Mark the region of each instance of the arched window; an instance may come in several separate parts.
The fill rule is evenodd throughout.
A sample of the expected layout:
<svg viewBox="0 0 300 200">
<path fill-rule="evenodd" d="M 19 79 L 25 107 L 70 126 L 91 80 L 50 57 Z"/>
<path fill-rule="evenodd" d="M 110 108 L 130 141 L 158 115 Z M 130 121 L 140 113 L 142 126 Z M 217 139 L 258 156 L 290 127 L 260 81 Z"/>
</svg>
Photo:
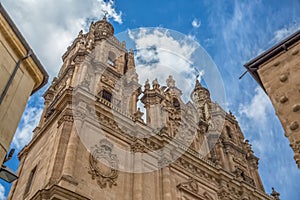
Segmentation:
<svg viewBox="0 0 300 200">
<path fill-rule="evenodd" d="M 173 105 L 175 109 L 179 110 L 180 108 L 180 103 L 177 98 L 173 98 Z"/>
<path fill-rule="evenodd" d="M 232 133 L 230 127 L 228 126 L 226 126 L 226 131 L 228 138 L 233 139 Z"/>
<path fill-rule="evenodd" d="M 101 98 L 102 98 L 110 102 L 112 102 L 112 93 L 104 89 L 104 91 L 103 89 L 100 93 Z"/>
<path fill-rule="evenodd" d="M 112 66 L 115 66 L 115 62 L 116 58 L 115 52 L 114 54 L 111 50 L 110 52 L 109 50 L 107 63 Z"/>
</svg>

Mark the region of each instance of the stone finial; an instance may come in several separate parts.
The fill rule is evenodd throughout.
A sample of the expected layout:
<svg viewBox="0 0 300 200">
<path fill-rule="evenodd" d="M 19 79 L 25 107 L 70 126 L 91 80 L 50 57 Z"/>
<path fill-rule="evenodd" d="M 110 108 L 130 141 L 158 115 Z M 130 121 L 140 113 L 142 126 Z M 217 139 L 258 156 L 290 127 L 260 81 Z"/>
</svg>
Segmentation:
<svg viewBox="0 0 300 200">
<path fill-rule="evenodd" d="M 149 90 L 150 88 L 149 80 L 148 78 L 145 82 L 144 88 L 146 89 L 144 90 Z"/>
<path fill-rule="evenodd" d="M 139 107 L 137 111 L 137 112 L 134 113 L 134 116 L 135 120 L 139 121 L 143 121 L 142 116 L 144 115 L 143 111 L 142 113 Z"/>
<path fill-rule="evenodd" d="M 248 158 L 249 156 L 253 156 L 254 154 L 251 146 L 252 146 L 249 142 L 249 140 L 245 140 L 245 142 L 244 142 L 247 153 Z"/>
<path fill-rule="evenodd" d="M 56 82 L 58 81 L 58 78 L 56 77 L 54 77 L 51 84 L 53 85 L 57 83 Z"/>
<path fill-rule="evenodd" d="M 196 81 L 195 88 L 201 88 L 202 86 L 199 80 L 197 78 Z"/>
<path fill-rule="evenodd" d="M 160 86 L 158 82 L 157 78 L 156 78 L 152 81 L 153 89 L 159 89 Z"/>
<path fill-rule="evenodd" d="M 275 200 L 280 200 L 280 193 L 277 192 L 274 188 L 275 187 L 272 187 L 272 191 L 271 196 L 273 196 Z"/>
<path fill-rule="evenodd" d="M 236 119 L 232 112 L 229 110 L 229 115 L 234 119 Z"/>
<path fill-rule="evenodd" d="M 131 48 L 128 54 L 128 59 L 127 63 L 128 69 L 129 70 L 135 69 L 134 54 L 132 49 Z"/>
<path fill-rule="evenodd" d="M 95 26 L 94 21 L 92 21 L 90 25 L 89 30 L 90 32 L 94 30 L 94 24 Z"/>
<path fill-rule="evenodd" d="M 121 45 L 122 43 L 122 47 L 126 48 L 126 41 L 122 41 Z"/>
<path fill-rule="evenodd" d="M 245 142 L 246 148 L 247 150 L 251 150 L 251 146 L 253 145 L 250 144 L 248 139 L 246 139 Z"/>
<path fill-rule="evenodd" d="M 78 38 L 82 38 L 83 36 L 83 30 L 80 30 L 79 35 L 78 33 Z"/>
<path fill-rule="evenodd" d="M 175 79 L 174 81 L 173 76 L 169 75 L 168 79 L 166 81 L 168 87 L 175 87 Z"/>
</svg>

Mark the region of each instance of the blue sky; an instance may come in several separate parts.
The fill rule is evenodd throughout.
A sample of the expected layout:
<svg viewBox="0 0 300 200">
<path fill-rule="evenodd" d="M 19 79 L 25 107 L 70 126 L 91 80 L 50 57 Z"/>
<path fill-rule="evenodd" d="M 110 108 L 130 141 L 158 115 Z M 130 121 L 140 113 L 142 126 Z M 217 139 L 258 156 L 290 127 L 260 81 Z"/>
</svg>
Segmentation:
<svg viewBox="0 0 300 200">
<path fill-rule="evenodd" d="M 248 73 L 241 80 L 237 79 L 245 70 L 242 65 L 300 28 L 300 0 L 277 1 L 273 0 L 225 1 L 194 0 L 184 1 L 180 0 L 166 1 L 161 0 L 143 1 L 134 0 L 128 1 L 116 1 L 88 0 L 84 1 L 54 0 L 50 1 L 42 0 L 21 0 L 17 1 L 1 0 L 4 6 L 13 19 L 52 77 L 56 75 L 61 65 L 61 56 L 81 29 L 85 29 L 89 21 L 103 17 L 103 10 L 108 11 L 110 19 L 115 28 L 115 34 L 131 29 L 142 27 L 160 27 L 174 30 L 195 38 L 208 53 L 216 64 L 223 80 L 224 84 L 228 109 L 236 116 L 246 138 L 250 140 L 255 153 L 260 159 L 259 170 L 266 192 L 270 193 L 273 186 L 281 193 L 281 198 L 287 200 L 300 198 L 300 173 L 293 159 L 293 153 L 286 138 L 269 99 Z M 16 134 L 12 146 L 20 150 L 30 139 L 33 130 L 39 120 L 39 116 L 43 105 L 42 95 L 45 88 L 31 97 Z M 9 185 L 0 181 L 0 200 L 5 199 L 9 189 Z M 13 159 L 6 164 L 16 171 L 18 162 L 15 154 Z"/>
</svg>

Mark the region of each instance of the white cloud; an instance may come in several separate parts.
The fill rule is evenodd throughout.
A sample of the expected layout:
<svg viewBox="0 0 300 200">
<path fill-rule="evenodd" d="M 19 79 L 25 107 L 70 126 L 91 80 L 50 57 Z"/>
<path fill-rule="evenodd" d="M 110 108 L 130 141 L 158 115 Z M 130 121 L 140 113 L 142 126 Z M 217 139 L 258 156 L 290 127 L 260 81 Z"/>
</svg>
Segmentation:
<svg viewBox="0 0 300 200">
<path fill-rule="evenodd" d="M 5 193 L 5 189 L 3 185 L 1 183 L 0 186 L 0 200 L 6 200 Z"/>
<path fill-rule="evenodd" d="M 129 42 L 135 44 L 132 48 L 136 49 L 136 66 L 140 82 L 143 85 L 147 78 L 151 81 L 157 78 L 161 85 L 166 85 L 165 81 L 171 74 L 176 81 L 176 85 L 183 93 L 182 98 L 184 102 L 188 101 L 192 90 L 194 89 L 196 75 L 199 74 L 204 81 L 208 89 L 212 91 L 211 96 L 213 100 L 223 105 L 225 98 L 224 86 L 218 69 L 212 59 L 196 40 L 192 35 L 185 35 L 175 31 L 161 28 L 142 28 L 138 29 L 128 31 L 128 36 L 132 42 Z"/>
<path fill-rule="evenodd" d="M 20 149 L 25 145 L 31 140 L 34 128 L 38 125 L 39 120 L 43 110 L 42 108 L 31 107 L 27 107 L 24 112 L 19 126 L 13 139 L 13 145 L 15 145 L 17 149 Z"/>
<path fill-rule="evenodd" d="M 94 9 L 95 14 L 100 13 L 104 11 L 107 12 L 108 17 L 114 18 L 113 19 L 113 20 L 121 24 L 122 22 L 122 12 L 119 12 L 119 13 L 115 10 L 114 5 L 114 1 L 112 0 L 107 1 L 101 0 L 97 0 L 100 4 L 100 6 L 98 7 L 96 5 L 95 11 Z M 96 9 L 98 8 L 98 10 Z"/>
<path fill-rule="evenodd" d="M 204 70 L 200 70 L 198 74 L 199 78 L 198 76 L 200 83 L 205 73 L 205 71 Z"/>
<path fill-rule="evenodd" d="M 192 26 L 195 28 L 199 28 L 201 25 L 201 21 L 195 18 L 194 18 L 192 22 Z"/>
<path fill-rule="evenodd" d="M 234 1 L 234 10 L 231 17 L 227 19 L 220 16 L 221 29 L 216 27 L 223 35 L 223 39 L 225 43 L 226 50 L 229 54 L 235 52 L 240 52 L 237 54 L 235 54 L 235 59 L 239 59 L 241 60 L 246 58 L 252 53 L 248 50 L 253 49 L 253 45 L 249 39 L 249 34 L 254 32 L 249 30 L 253 28 L 248 25 L 254 23 L 253 16 L 253 11 L 257 8 L 255 3 L 251 2 L 247 2 Z M 222 13 L 224 8 L 220 8 Z M 244 22 L 247 21 L 247 23 Z"/>
<path fill-rule="evenodd" d="M 55 76 L 61 66 L 61 57 L 74 38 L 75 38 L 80 30 L 87 27 L 87 22 L 101 18 L 104 16 L 104 11 L 106 11 L 109 18 L 119 23 L 122 23 L 122 13 L 115 10 L 114 4 L 113 0 L 106 1 L 102 0 L 87 0 L 83 1 L 77 0 L 73 1 L 67 0 L 53 0 L 49 1 L 43 0 L 23 0 L 15 1 L 3 0 L 2 2 L 6 9 L 17 25 L 17 26 L 38 56 L 46 68 L 50 75 Z"/>
<path fill-rule="evenodd" d="M 259 87 L 258 86 L 255 90 L 255 94 L 253 98 L 251 100 L 249 104 L 240 104 L 239 107 L 239 113 L 240 115 L 244 115 L 255 123 L 257 124 L 264 125 L 267 120 L 267 113 L 272 107 L 271 103 L 269 99 L 262 89 Z"/>
<path fill-rule="evenodd" d="M 275 31 L 274 34 L 274 38 L 270 41 L 273 43 L 277 43 L 289 36 L 296 32 L 296 31 L 300 29 L 300 23 L 294 23 L 290 25 L 281 29 Z"/>
<path fill-rule="evenodd" d="M 185 101 L 189 98 L 190 93 L 194 87 L 195 75 L 196 72 L 191 59 L 192 53 L 200 46 L 192 37 L 177 33 L 170 30 L 159 28 L 150 29 L 142 28 L 134 31 L 129 31 L 129 36 L 135 43 L 137 52 L 136 53 L 136 61 L 137 71 L 139 75 L 140 83 L 143 84 L 148 79 L 151 81 L 157 78 L 161 85 L 166 85 L 165 81 L 171 74 L 176 81 L 176 85 L 184 92 L 183 97 Z M 205 72 L 201 71 L 202 75 Z"/>
</svg>

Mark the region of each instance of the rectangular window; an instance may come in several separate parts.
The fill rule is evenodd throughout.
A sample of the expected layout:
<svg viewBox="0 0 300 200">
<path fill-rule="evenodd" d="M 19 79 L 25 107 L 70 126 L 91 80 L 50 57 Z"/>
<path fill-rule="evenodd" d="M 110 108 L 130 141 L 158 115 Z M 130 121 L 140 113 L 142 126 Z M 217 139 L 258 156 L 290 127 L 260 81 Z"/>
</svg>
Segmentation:
<svg viewBox="0 0 300 200">
<path fill-rule="evenodd" d="M 27 184 L 25 190 L 24 194 L 26 195 L 29 191 L 31 187 L 33 182 L 33 178 L 34 178 L 37 166 L 35 166 L 30 173 Z"/>
<path fill-rule="evenodd" d="M 112 102 L 112 94 L 109 92 L 105 90 L 103 90 L 102 93 L 101 97 L 106 100 L 110 102 Z"/>
</svg>

